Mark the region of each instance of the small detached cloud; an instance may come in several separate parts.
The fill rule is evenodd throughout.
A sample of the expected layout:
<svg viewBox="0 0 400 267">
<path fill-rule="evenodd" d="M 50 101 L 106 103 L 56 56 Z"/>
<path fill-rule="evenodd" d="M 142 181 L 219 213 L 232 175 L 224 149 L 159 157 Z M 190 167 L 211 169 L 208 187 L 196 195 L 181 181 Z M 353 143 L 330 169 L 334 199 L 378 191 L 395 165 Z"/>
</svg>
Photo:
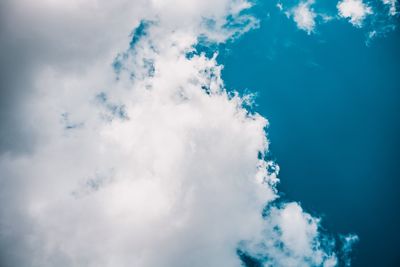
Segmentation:
<svg viewBox="0 0 400 267">
<path fill-rule="evenodd" d="M 352 26 L 365 31 L 366 41 L 367 46 L 374 39 L 378 37 L 382 37 L 393 31 L 397 26 L 396 20 L 399 14 L 396 0 L 381 0 L 370 2 L 363 0 L 339 0 L 336 5 L 336 8 L 329 10 L 322 7 L 314 0 L 300 0 L 293 2 L 285 0 L 278 0 L 275 7 L 289 19 L 294 21 L 297 28 L 305 32 L 309 35 L 316 32 L 317 26 L 320 24 L 337 22 L 341 20 L 348 20 Z"/>
<path fill-rule="evenodd" d="M 312 7 L 310 7 L 314 4 L 314 0 L 308 0 L 310 1 L 301 2 L 285 14 L 289 17 L 292 17 L 298 28 L 305 31 L 309 34 L 310 34 L 314 31 L 316 24 L 315 20 L 317 16 Z M 282 8 L 282 4 L 280 7 Z"/>
<path fill-rule="evenodd" d="M 287 7 L 282 2 L 278 2 L 276 6 L 279 10 L 285 14 L 289 19 L 293 19 L 298 29 L 305 31 L 309 35 L 315 32 L 316 27 L 320 23 L 325 23 L 330 21 L 334 18 L 331 15 L 321 12 L 316 11 L 313 7 L 316 1 L 312 0 L 305 1 L 299 1 L 296 5 Z"/>
<path fill-rule="evenodd" d="M 371 7 L 366 4 L 361 0 L 345 0 L 338 2 L 337 7 L 339 14 L 340 17 L 348 19 L 350 23 L 356 27 L 357 27 L 361 28 L 366 17 L 369 15 L 373 14 Z"/>
<path fill-rule="evenodd" d="M 316 14 L 311 7 L 311 5 L 315 2 L 313 1 L 309 1 L 305 2 L 301 2 L 298 6 L 295 7 L 293 15 L 293 18 L 297 25 L 299 29 L 305 30 L 308 34 L 309 34 L 314 31 L 315 25 L 315 19 L 317 15 Z"/>
<path fill-rule="evenodd" d="M 279 1 L 276 5 L 276 6 L 281 12 L 283 9 L 283 4 L 280 2 Z"/>
<path fill-rule="evenodd" d="M 392 16 L 396 15 L 398 13 L 397 10 L 396 4 L 396 0 L 382 0 L 383 4 L 384 4 L 388 6 L 389 6 L 389 14 Z"/>
</svg>

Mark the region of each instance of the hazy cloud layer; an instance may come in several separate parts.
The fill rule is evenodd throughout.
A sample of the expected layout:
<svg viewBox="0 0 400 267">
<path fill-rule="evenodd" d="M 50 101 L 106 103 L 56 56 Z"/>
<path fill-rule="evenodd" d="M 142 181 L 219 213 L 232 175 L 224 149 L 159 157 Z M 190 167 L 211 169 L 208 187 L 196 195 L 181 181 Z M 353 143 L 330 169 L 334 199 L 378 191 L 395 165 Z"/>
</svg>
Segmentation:
<svg viewBox="0 0 400 267">
<path fill-rule="evenodd" d="M 221 67 L 214 57 L 208 57 L 193 49 L 198 42 L 209 43 L 224 42 L 258 26 L 258 21 L 244 11 L 251 5 L 245 0 L 191 1 L 44 1 L 7 1 L 2 3 L 1 47 L 7 73 L 2 82 L 2 94 L 5 104 L 1 109 L 3 127 L 0 166 L 0 259 L 3 266 L 241 266 L 241 260 L 253 259 L 267 266 L 333 266 L 346 260 L 354 238 L 343 238 L 343 251 L 335 250 L 334 240 L 319 231 L 319 220 L 306 213 L 297 203 L 275 204 L 278 167 L 264 157 L 269 148 L 265 132 L 267 120 L 258 114 L 251 114 L 242 106 L 250 97 L 227 92 L 221 78 Z"/>
</svg>

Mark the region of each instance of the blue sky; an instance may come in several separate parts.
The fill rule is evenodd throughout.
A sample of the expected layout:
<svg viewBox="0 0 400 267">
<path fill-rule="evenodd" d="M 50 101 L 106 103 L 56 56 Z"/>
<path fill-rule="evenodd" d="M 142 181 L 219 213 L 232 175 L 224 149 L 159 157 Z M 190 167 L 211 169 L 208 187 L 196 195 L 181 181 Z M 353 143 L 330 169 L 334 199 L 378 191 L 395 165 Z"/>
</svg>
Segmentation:
<svg viewBox="0 0 400 267">
<path fill-rule="evenodd" d="M 267 132 L 271 142 L 271 155 L 281 167 L 279 188 L 286 198 L 299 201 L 309 210 L 323 215 L 325 225 L 329 231 L 356 232 L 361 240 L 355 247 L 353 266 L 394 266 L 400 263 L 396 247 L 399 236 L 397 229 L 400 219 L 396 212 L 399 208 L 399 173 L 400 99 L 400 53 L 399 49 L 400 35 L 398 29 L 388 33 L 385 37 L 375 39 L 366 46 L 367 30 L 353 27 L 346 21 L 337 21 L 318 26 L 317 33 L 308 35 L 271 4 L 263 3 L 255 9 L 262 19 L 260 28 L 250 32 L 234 43 L 223 46 L 219 56 L 224 66 L 223 76 L 228 88 L 234 88 L 244 92 L 249 90 L 258 94 L 255 110 L 264 115 L 271 122 Z M 327 10 L 333 6 L 326 3 Z"/>
</svg>

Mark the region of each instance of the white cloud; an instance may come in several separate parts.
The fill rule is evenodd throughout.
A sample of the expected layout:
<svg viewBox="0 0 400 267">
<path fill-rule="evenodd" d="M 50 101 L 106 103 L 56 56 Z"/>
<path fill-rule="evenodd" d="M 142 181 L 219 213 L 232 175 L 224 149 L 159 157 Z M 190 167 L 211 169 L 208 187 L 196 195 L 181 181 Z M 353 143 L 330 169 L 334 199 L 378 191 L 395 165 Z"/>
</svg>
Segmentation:
<svg viewBox="0 0 400 267">
<path fill-rule="evenodd" d="M 397 3 L 396 0 L 381 0 L 382 2 L 379 8 L 374 8 L 369 4 L 360 0 L 343 0 L 338 2 L 336 6 L 339 14 L 330 14 L 320 8 L 312 8 L 316 1 L 312 0 L 300 0 L 293 6 L 286 7 L 289 5 L 284 2 L 277 2 L 276 7 L 287 16 L 287 18 L 291 19 L 295 22 L 297 27 L 311 35 L 311 33 L 315 32 L 317 26 L 322 23 L 334 22 L 342 19 L 346 19 L 354 26 L 360 28 L 364 27 L 365 21 L 368 16 L 372 16 L 365 28 L 367 33 L 367 37 L 366 44 L 368 45 L 372 39 L 378 36 L 384 36 L 396 28 Z"/>
<path fill-rule="evenodd" d="M 314 2 L 313 0 L 308 0 L 310 1 L 301 2 L 296 6 L 286 13 L 287 15 L 292 17 L 296 24 L 298 28 L 305 31 L 309 34 L 313 32 L 316 25 L 315 18 L 316 20 L 317 15 L 311 7 Z"/>
<path fill-rule="evenodd" d="M 338 1 L 337 7 L 339 12 L 339 16 L 344 18 L 349 19 L 350 23 L 357 27 L 362 27 L 363 25 L 364 19 L 369 15 L 373 13 L 371 7 L 366 4 L 361 0 L 344 0 L 339 2 Z"/>
<path fill-rule="evenodd" d="M 334 244 L 332 240 L 326 239 L 322 239 L 318 231 L 319 221 L 303 211 L 299 204 L 295 203 L 289 203 L 280 208 L 274 207 L 270 209 L 265 223 L 264 232 L 261 239 L 255 240 L 243 244 L 244 247 L 249 247 L 253 257 L 258 258 L 263 258 L 265 266 L 297 266 L 301 267 L 312 266 L 336 266 L 338 262 L 336 256 L 333 252 L 332 248 Z"/>
<path fill-rule="evenodd" d="M 389 14 L 393 16 L 397 14 L 396 1 L 397 0 L 382 0 L 382 1 L 384 4 L 389 6 Z"/>
<path fill-rule="evenodd" d="M 283 9 L 283 4 L 280 2 L 279 1 L 276 5 L 276 6 L 281 12 Z"/>
<path fill-rule="evenodd" d="M 317 264 L 335 264 L 337 258 L 331 247 L 323 242 L 318 231 L 319 221 L 303 211 L 298 204 L 290 203 L 280 208 L 272 207 L 265 219 L 261 215 L 265 206 L 278 197 L 274 185 L 277 181 L 276 173 L 268 170 L 278 167 L 258 157 L 268 151 L 268 141 L 265 134 L 267 120 L 258 114 L 250 114 L 241 104 L 248 99 L 227 93 L 221 78 L 221 66 L 213 59 L 193 52 L 199 36 L 205 36 L 215 42 L 223 42 L 257 26 L 257 20 L 239 13 L 250 6 L 247 1 L 140 1 L 121 1 L 15 1 L 2 3 L 2 19 L 6 22 L 2 34 L 2 47 L 15 48 L 7 50 L 11 57 L 23 51 L 27 53 L 16 66 L 24 66 L 24 71 L 11 76 L 19 80 L 22 73 L 27 80 L 17 99 L 24 98 L 16 110 L 24 120 L 16 123 L 22 129 L 27 129 L 37 140 L 29 153 L 2 153 L 0 157 L 0 257 L 4 266 L 101 266 L 241 266 L 235 250 L 239 247 L 250 255 L 266 256 L 278 266 L 303 266 L 306 258 Z M 148 20 L 148 25 L 130 49 L 128 32 Z M 227 27 L 227 15 L 241 27 Z M 111 64 L 118 53 L 117 61 L 118 75 L 113 72 Z M 257 244 L 266 244 L 262 250 Z"/>
</svg>

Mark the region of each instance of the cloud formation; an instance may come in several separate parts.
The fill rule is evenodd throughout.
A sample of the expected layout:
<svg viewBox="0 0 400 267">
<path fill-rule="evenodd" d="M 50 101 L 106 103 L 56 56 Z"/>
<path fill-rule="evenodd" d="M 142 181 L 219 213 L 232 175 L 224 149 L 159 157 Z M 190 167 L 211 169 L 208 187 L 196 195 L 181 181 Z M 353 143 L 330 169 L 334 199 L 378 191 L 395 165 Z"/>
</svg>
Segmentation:
<svg viewBox="0 0 400 267">
<path fill-rule="evenodd" d="M 317 15 L 311 7 L 311 5 L 315 2 L 312 0 L 308 0 L 310 1 L 301 2 L 296 6 L 288 13 L 286 13 L 290 16 L 292 16 L 298 28 L 305 31 L 309 34 L 311 34 L 314 30 L 316 24 L 315 20 L 317 16 Z"/>
<path fill-rule="evenodd" d="M 393 16 L 397 14 L 397 7 L 396 0 L 382 0 L 382 1 L 385 5 L 389 6 L 389 14 Z"/>
<path fill-rule="evenodd" d="M 295 3 L 287 1 L 278 1 L 276 7 L 279 11 L 285 14 L 287 18 L 292 19 L 295 23 L 298 29 L 305 31 L 309 35 L 316 33 L 319 25 L 326 23 L 334 23 L 340 20 L 345 20 L 349 21 L 351 25 L 364 31 L 366 38 L 365 42 L 368 46 L 375 37 L 383 37 L 396 29 L 398 14 L 396 0 L 382 0 L 366 3 L 361 0 L 348 0 L 338 1 L 335 9 L 331 10 L 321 7 L 320 2 L 312 0 L 305 1 L 300 0 Z"/>
<path fill-rule="evenodd" d="M 338 1 L 337 7 L 339 12 L 339 16 L 348 19 L 350 23 L 357 27 L 362 27 L 364 19 L 369 15 L 373 14 L 371 7 L 366 4 L 361 0 L 344 0 L 339 2 Z"/>
<path fill-rule="evenodd" d="M 4 122 L 14 127 L 12 132 L 1 134 L 8 146 L 3 146 L 0 158 L 0 258 L 2 266 L 144 266 L 240 266 L 246 258 L 253 258 L 266 266 L 307 266 L 311 265 L 334 266 L 341 260 L 340 253 L 334 250 L 334 240 L 319 231 L 319 220 L 306 213 L 297 203 L 274 204 L 278 197 L 276 189 L 278 166 L 264 157 L 269 150 L 265 130 L 268 121 L 257 113 L 250 113 L 244 106 L 249 97 L 226 91 L 221 75 L 222 66 L 217 63 L 216 56 L 207 56 L 194 48 L 199 44 L 221 43 L 233 39 L 259 25 L 256 19 L 245 12 L 252 5 L 245 0 L 189 1 L 76 1 L 21 1 L 2 2 L 2 47 L 11 52 L 4 56 L 10 60 L 25 51 L 10 68 L 21 71 L 10 75 L 2 95 L 14 93 L 13 104 L 2 109 Z M 29 145 L 29 149 L 13 147 L 21 143 Z M 25 80 L 20 83 L 14 82 L 22 75 Z M 16 132 L 22 133 L 10 143 Z"/>
</svg>

